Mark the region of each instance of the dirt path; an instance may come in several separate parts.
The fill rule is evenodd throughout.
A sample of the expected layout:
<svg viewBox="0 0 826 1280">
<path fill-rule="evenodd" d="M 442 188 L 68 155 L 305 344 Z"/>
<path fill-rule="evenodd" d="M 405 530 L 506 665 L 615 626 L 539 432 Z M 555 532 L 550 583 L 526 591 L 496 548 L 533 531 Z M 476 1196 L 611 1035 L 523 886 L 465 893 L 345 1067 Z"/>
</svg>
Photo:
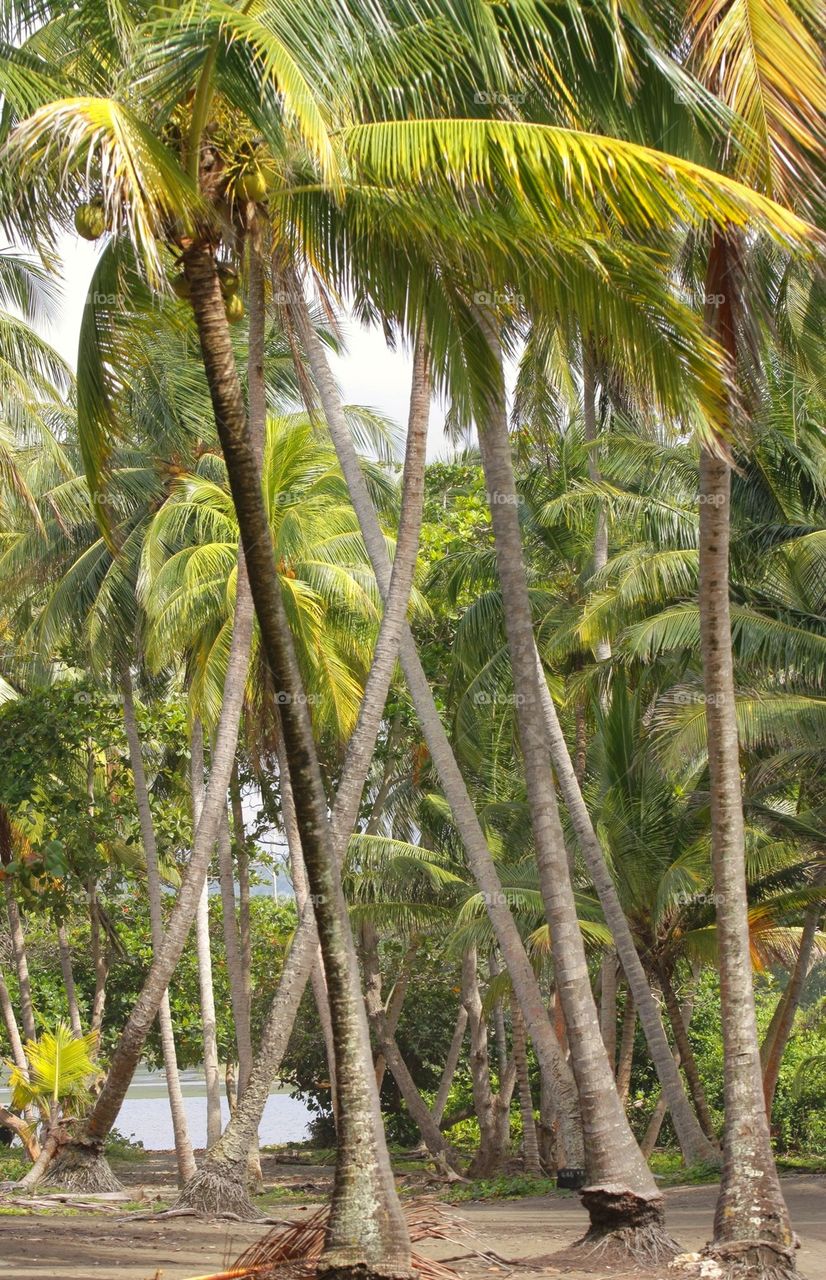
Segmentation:
<svg viewBox="0 0 826 1280">
<path fill-rule="evenodd" d="M 121 1217 L 81 1214 L 63 1217 L 51 1215 L 4 1215 L 0 1216 L 0 1280 L 174 1280 L 182 1280 L 222 1269 L 268 1229 L 261 1226 L 202 1222 L 186 1218 L 157 1222 L 137 1222 Z M 463 1204 L 456 1210 L 481 1243 L 506 1258 L 525 1260 L 547 1256 L 574 1240 L 585 1226 L 585 1215 L 575 1197 Z M 797 1176 L 784 1179 L 784 1188 L 803 1246 L 797 1258 L 800 1271 L 810 1280 L 826 1280 L 826 1177 Z M 672 1189 L 665 1192 L 669 1230 L 688 1250 L 701 1247 L 710 1232 L 716 1188 L 705 1186 Z M 467 1255 L 467 1242 L 438 1242 L 424 1252 L 452 1262 L 463 1275 L 478 1280 L 504 1280 L 511 1276 L 534 1280 L 562 1273 L 551 1265 L 525 1272 L 495 1267 Z M 569 1280 L 635 1280 L 630 1274 L 593 1269 L 564 1273 Z M 292 1206 L 270 1211 L 275 1216 L 293 1220 L 312 1210 Z"/>
</svg>

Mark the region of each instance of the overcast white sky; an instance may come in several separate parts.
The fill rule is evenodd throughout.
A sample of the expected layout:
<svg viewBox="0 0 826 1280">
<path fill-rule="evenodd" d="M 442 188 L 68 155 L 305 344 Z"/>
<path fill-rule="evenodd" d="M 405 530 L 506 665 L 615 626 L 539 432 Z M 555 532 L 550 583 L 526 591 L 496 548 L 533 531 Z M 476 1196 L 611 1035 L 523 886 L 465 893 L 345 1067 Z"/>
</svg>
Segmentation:
<svg viewBox="0 0 826 1280">
<path fill-rule="evenodd" d="M 410 380 L 410 357 L 406 354 L 389 350 L 380 331 L 350 322 L 344 326 L 348 350 L 345 356 L 330 358 L 346 402 L 363 405 L 379 410 L 403 426 L 407 418 Z M 83 240 L 67 237 L 61 248 L 64 266 L 63 304 L 59 321 L 48 335 L 53 344 L 74 368 L 76 361 L 77 341 L 83 306 L 97 251 L 96 246 Z M 453 450 L 444 440 L 442 429 L 444 414 L 442 405 L 434 402 L 429 437 L 428 458 L 445 457 Z"/>
</svg>

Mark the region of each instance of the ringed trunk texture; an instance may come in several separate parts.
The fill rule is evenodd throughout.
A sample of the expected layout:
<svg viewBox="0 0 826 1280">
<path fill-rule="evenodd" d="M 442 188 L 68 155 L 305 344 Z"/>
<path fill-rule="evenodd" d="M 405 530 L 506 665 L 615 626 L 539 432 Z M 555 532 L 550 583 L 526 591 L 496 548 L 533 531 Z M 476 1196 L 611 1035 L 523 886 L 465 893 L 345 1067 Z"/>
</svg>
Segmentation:
<svg viewBox="0 0 826 1280">
<path fill-rule="evenodd" d="M 575 1084 L 548 1018 L 539 986 L 504 894 L 492 856 L 434 700 L 410 630 L 405 621 L 401 635 L 400 660 L 422 730 L 475 879 L 482 895 L 542 1070 L 548 1076 L 557 1097 L 560 1117 L 560 1143 L 566 1159 L 575 1165 L 583 1160 L 582 1130 Z M 382 597 L 386 599 L 390 584 L 390 564 L 382 531 L 360 466 L 334 378 L 322 344 L 312 326 L 310 314 L 297 281 L 293 277 L 294 317 L 348 489 Z"/>
<path fill-rule="evenodd" d="M 581 1109 L 588 1185 L 581 1196 L 591 1218 L 591 1234 L 615 1236 L 617 1244 L 632 1252 L 638 1234 L 648 1242 L 658 1231 L 661 1256 L 666 1257 L 673 1244 L 663 1231 L 663 1201 L 626 1119 L 603 1043 L 569 871 L 568 857 L 556 802 L 541 691 L 546 682 L 540 678 L 529 595 L 525 575 L 498 334 L 487 316 L 478 316 L 495 360 L 495 385 L 484 407 L 484 420 L 478 423 L 479 442 L 488 494 L 516 700 L 516 714 L 543 901 L 552 936 L 557 989 L 561 1000 Z"/>
<path fill-rule="evenodd" d="M 740 1275 L 792 1274 L 795 1268 L 792 1228 L 773 1158 L 763 1090 L 755 1011 L 749 932 L 742 799 L 731 636 L 729 590 L 730 470 L 725 460 L 702 447 L 700 461 L 699 608 L 708 741 L 712 854 L 716 899 L 724 1061 L 725 1130 L 723 1171 L 714 1224 L 713 1256 Z M 711 259 L 725 259 L 725 243 L 716 239 Z M 731 293 L 725 273 L 721 274 L 719 292 Z"/>
<path fill-rule="evenodd" d="M 409 1276 L 411 1267 L 409 1234 L 396 1193 L 383 1130 L 371 1060 L 368 1028 L 360 986 L 358 966 L 338 869 L 338 858 L 328 819 L 326 798 L 313 740 L 313 733 L 273 557 L 271 537 L 261 490 L 260 470 L 251 448 L 244 403 L 235 363 L 214 256 L 208 248 L 197 243 L 184 253 L 184 262 L 217 426 L 237 514 L 264 655 L 276 690 L 305 864 L 312 896 L 328 985 L 337 1070 L 338 1116 L 338 1159 L 325 1246 L 318 1264 L 320 1274 Z"/>
</svg>

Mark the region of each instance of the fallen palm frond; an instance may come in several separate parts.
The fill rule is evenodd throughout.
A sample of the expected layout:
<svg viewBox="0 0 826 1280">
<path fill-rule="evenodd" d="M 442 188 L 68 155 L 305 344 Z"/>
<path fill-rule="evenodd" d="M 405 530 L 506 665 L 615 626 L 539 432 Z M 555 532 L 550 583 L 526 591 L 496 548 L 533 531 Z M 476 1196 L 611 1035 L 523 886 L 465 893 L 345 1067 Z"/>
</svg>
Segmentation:
<svg viewBox="0 0 826 1280">
<path fill-rule="evenodd" d="M 189 1278 L 189 1280 L 267 1280 L 286 1270 L 296 1277 L 313 1276 L 323 1250 L 330 1210 L 326 1205 L 301 1222 L 279 1226 L 241 1254 L 231 1267 L 220 1272 Z M 406 1207 L 406 1217 L 412 1245 L 436 1239 L 456 1242 L 457 1237 L 473 1241 L 472 1233 L 463 1221 L 450 1214 L 440 1205 L 425 1201 L 418 1201 Z M 422 1280 L 456 1280 L 457 1272 L 437 1261 L 425 1257 L 413 1249 L 411 1266 Z M 512 1266 L 516 1264 L 488 1251 L 473 1247 L 472 1252 L 483 1259 Z"/>
</svg>

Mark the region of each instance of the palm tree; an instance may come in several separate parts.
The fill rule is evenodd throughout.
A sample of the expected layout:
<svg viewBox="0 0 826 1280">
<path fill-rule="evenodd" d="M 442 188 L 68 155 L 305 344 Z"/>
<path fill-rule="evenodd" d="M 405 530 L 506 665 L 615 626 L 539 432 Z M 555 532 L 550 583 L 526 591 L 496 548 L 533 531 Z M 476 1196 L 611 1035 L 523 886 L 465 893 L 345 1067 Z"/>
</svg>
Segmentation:
<svg viewBox="0 0 826 1280">
<path fill-rule="evenodd" d="M 246 75 L 258 75 L 263 99 L 277 88 L 288 94 L 297 128 L 329 187 L 337 185 L 332 147 L 314 98 L 283 40 L 246 13 L 222 10 L 219 18 L 210 12 L 197 29 L 210 51 L 204 66 L 165 56 L 164 66 L 185 66 L 186 89 L 195 88 L 185 146 L 185 176 L 174 151 L 153 139 L 143 120 L 112 98 L 50 102 L 15 131 L 15 145 L 34 155 L 48 130 L 56 146 L 48 155 L 67 149 L 76 155 L 101 141 L 115 163 L 104 168 L 103 199 L 114 226 L 124 214 L 127 230 L 146 258 L 150 274 L 158 279 L 160 263 L 155 233 L 168 237 L 171 225 L 182 259 L 200 334 L 206 370 L 248 555 L 255 551 L 250 542 L 266 532 L 264 513 L 249 507 L 246 530 L 243 499 L 255 502 L 254 458 L 239 439 L 244 407 L 227 335 L 220 284 L 213 252 L 217 232 L 195 192 L 209 203 L 223 186 L 221 148 L 201 147 L 216 84 L 228 99 L 248 111 L 251 98 L 240 75 L 229 73 L 219 54 L 229 45 L 257 58 L 254 68 L 244 63 Z M 367 125 L 345 130 L 343 137 L 351 157 L 362 170 L 378 175 L 389 158 L 388 176 L 416 181 L 424 168 L 437 171 L 436 140 L 453 171 L 486 181 L 505 162 L 510 184 L 520 163 L 540 164 L 547 192 L 565 183 L 573 170 L 566 162 L 574 144 L 578 151 L 580 188 L 571 207 L 587 208 L 590 184 L 606 181 L 632 222 L 640 207 L 637 186 L 640 174 L 649 179 L 644 217 L 705 216 L 712 190 L 719 215 L 740 223 L 754 211 L 773 217 L 784 235 L 802 234 L 805 228 L 789 214 L 783 217 L 751 193 L 671 157 L 663 157 L 615 140 L 577 134 L 575 144 L 564 130 L 509 126 L 483 121 L 443 129 L 439 121 Z M 573 1094 L 554 1044 L 535 1005 L 525 1013 L 533 1035 L 569 1102 Z M 169 34 L 162 47 L 166 56 L 177 45 L 191 47 L 193 19 L 171 14 L 154 31 Z M 264 624 L 265 586 L 257 581 L 262 635 L 269 627 L 273 646 L 281 598 L 271 581 L 265 595 L 271 612 Z M 279 150 L 281 112 L 276 102 L 272 109 L 255 112 L 254 126 L 270 137 L 276 121 L 275 150 Z M 285 718 L 294 722 L 296 748 L 307 730 L 310 722 L 292 711 Z M 64 196 L 76 200 L 77 186 L 71 172 L 62 164 Z M 563 204 L 556 189 L 541 215 L 554 220 Z M 139 186 L 130 180 L 140 150 L 146 165 L 145 180 Z M 185 94 L 178 75 L 163 90 L 179 104 Z M 191 902 L 187 881 L 181 893 L 181 923 Z M 306 799 L 313 797 L 312 758 L 309 754 Z M 292 666 L 288 649 L 280 654 L 285 678 Z M 37 166 L 38 181 L 49 182 L 49 164 Z M 531 1006 L 530 984 L 523 967 L 521 985 Z M 263 547 L 258 546 L 258 566 L 262 575 L 267 565 Z M 521 963 L 511 934 L 509 951 L 517 969 Z M 90 444 L 86 453 L 91 466 L 100 459 Z M 315 24 L 306 46 L 314 47 L 318 28 Z M 143 100 L 154 110 L 151 93 L 145 89 Z M 572 1150 L 577 1144 L 575 1126 L 570 1128 Z M 121 52 L 113 40 L 113 66 Z M 278 667 L 274 647 L 269 658 Z"/>
<path fill-rule="evenodd" d="M 726 1120 L 723 1173 L 711 1254 L 725 1263 L 734 1257 L 740 1274 L 794 1273 L 793 1233 L 772 1156 L 768 1121 L 765 1116 L 753 989 L 749 970 L 743 810 L 731 640 L 729 569 L 731 474 L 721 436 L 703 443 L 700 466 L 699 606 L 708 735 L 712 841 L 716 891 L 724 1046 Z M 788 7 L 761 6 L 757 29 L 751 15 L 736 9 L 730 15 L 717 3 L 692 5 L 689 20 L 700 72 L 748 128 L 747 141 L 733 168 L 780 199 L 806 209 L 823 197 L 823 184 L 816 157 L 822 147 L 826 84 L 819 50 L 807 26 Z M 745 250 L 740 236 L 720 230 L 712 239 L 706 270 L 706 314 L 708 326 L 724 352 L 733 389 L 744 366 L 743 327 L 751 322 L 741 273 Z M 732 394 L 723 423 L 738 418 Z M 815 13 L 803 8 L 812 23 Z"/>
</svg>

